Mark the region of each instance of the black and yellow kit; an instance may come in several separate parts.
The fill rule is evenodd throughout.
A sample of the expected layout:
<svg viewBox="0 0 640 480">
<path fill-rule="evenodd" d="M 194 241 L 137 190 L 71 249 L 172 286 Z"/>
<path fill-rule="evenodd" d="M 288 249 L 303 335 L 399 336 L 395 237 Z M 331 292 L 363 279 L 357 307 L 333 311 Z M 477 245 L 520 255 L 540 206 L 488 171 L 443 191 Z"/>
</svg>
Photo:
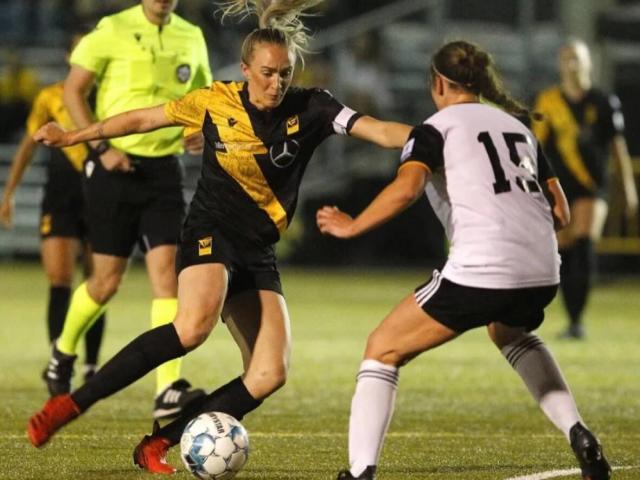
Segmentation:
<svg viewBox="0 0 640 480">
<path fill-rule="evenodd" d="M 250 103 L 246 82 L 214 82 L 209 88 L 196 90 L 182 98 L 168 103 L 165 107 L 167 117 L 187 128 L 186 133 L 201 128 L 206 138 L 201 175 L 184 227 L 178 269 L 184 268 L 192 264 L 218 262 L 225 263 L 230 270 L 275 271 L 273 246 L 290 223 L 295 210 L 299 187 L 306 167 L 316 147 L 332 133 L 347 134 L 360 115 L 337 101 L 328 92 L 318 89 L 290 88 L 280 105 L 272 111 L 260 111 Z M 235 252 L 221 253 L 218 249 L 217 235 L 223 237 L 221 243 L 237 248 Z M 251 259 L 252 265 L 242 265 L 242 259 Z"/>
<path fill-rule="evenodd" d="M 624 122 L 618 98 L 613 95 L 608 95 L 597 89 L 592 89 L 587 92 L 583 99 L 578 102 L 572 102 L 564 95 L 559 87 L 555 86 L 540 93 L 536 100 L 534 109 L 544 115 L 544 120 L 533 123 L 532 130 L 541 143 L 548 158 L 555 170 L 567 197 L 570 202 L 580 197 L 604 196 L 607 188 L 607 166 L 612 139 L 617 134 L 623 134 Z"/>
<path fill-rule="evenodd" d="M 40 233 L 43 238 L 52 237 L 66 237 L 83 238 L 86 231 L 84 215 L 84 204 L 82 192 L 81 174 L 83 162 L 87 155 L 89 149 L 83 144 L 61 149 L 53 148 L 48 149 L 49 155 L 47 163 L 47 178 L 44 188 L 44 194 L 41 206 Z M 31 136 L 42 126 L 50 121 L 54 121 L 69 130 L 75 127 L 62 101 L 63 83 L 59 82 L 42 89 L 35 99 L 27 121 L 27 131 Z"/>
</svg>

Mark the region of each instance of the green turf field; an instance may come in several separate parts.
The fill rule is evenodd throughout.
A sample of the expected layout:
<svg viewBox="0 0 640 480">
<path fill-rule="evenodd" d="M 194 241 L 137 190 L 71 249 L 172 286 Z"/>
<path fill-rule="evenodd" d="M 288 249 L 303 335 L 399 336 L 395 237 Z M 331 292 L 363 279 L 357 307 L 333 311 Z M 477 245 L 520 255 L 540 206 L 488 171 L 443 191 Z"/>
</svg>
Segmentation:
<svg viewBox="0 0 640 480">
<path fill-rule="evenodd" d="M 519 379 L 482 331 L 474 331 L 435 351 L 427 353 L 402 370 L 396 413 L 385 448 L 379 473 L 380 480 L 421 479 L 501 480 L 538 472 L 577 467 L 566 442 L 537 409 Z M 426 277 L 426 272 L 343 271 L 337 272 L 284 269 L 283 280 L 291 314 L 294 345 L 289 383 L 244 421 L 253 447 L 248 464 L 239 479 L 333 479 L 338 468 L 346 465 L 347 417 L 354 381 L 366 335 L 400 298 Z M 37 264 L 0 264 L 0 407 L 3 414 L 0 426 L 0 479 L 130 479 L 153 478 L 132 466 L 131 450 L 152 425 L 150 419 L 154 381 L 151 375 L 118 395 L 96 405 L 89 413 L 63 430 L 41 451 L 30 446 L 25 435 L 26 420 L 45 401 L 45 390 L 39 376 L 48 356 L 44 321 L 46 284 Z M 559 359 L 587 422 L 597 431 L 614 466 L 633 467 L 615 472 L 614 479 L 640 479 L 640 369 L 639 326 L 640 280 L 604 283 L 595 290 L 588 316 L 588 341 L 570 344 L 554 338 L 565 323 L 559 303 L 551 306 L 541 332 Z M 150 292 L 141 269 L 133 267 L 110 309 L 103 360 L 148 326 Z M 186 358 L 183 371 L 192 382 L 209 389 L 240 374 L 240 358 L 223 326 L 197 351 Z M 182 467 L 175 478 L 187 479 L 191 477 Z M 169 460 L 179 463 L 177 450 Z"/>
</svg>

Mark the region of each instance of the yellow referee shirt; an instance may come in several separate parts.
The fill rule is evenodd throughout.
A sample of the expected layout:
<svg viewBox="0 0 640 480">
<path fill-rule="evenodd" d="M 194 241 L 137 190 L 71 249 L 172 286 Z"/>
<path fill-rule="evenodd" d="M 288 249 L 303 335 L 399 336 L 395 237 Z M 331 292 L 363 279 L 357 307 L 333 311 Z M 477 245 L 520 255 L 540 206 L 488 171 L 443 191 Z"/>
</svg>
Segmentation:
<svg viewBox="0 0 640 480">
<path fill-rule="evenodd" d="M 173 14 L 166 25 L 160 26 L 150 23 L 143 13 L 142 4 L 115 14 L 103 18 L 92 32 L 84 36 L 73 52 L 70 62 L 95 74 L 98 87 L 96 102 L 96 118 L 101 119 L 129 110 L 154 106 L 180 97 L 192 90 L 212 83 L 206 45 L 200 28 Z M 182 153 L 182 128 L 174 127 L 143 134 L 132 135 L 111 140 L 114 147 L 131 154 L 153 157 Z"/>
</svg>

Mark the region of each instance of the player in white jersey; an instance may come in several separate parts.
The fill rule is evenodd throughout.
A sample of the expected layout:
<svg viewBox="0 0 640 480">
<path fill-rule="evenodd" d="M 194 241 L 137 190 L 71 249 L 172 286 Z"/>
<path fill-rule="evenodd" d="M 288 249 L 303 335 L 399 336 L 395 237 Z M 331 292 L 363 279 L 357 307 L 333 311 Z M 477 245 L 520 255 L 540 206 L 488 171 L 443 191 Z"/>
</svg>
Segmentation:
<svg viewBox="0 0 640 480">
<path fill-rule="evenodd" d="M 441 345 L 472 328 L 487 326 L 488 334 L 525 383 L 545 414 L 565 435 L 577 457 L 585 480 L 608 480 L 612 472 L 596 437 L 586 428 L 558 366 L 543 341 L 531 332 L 543 322 L 545 308 L 556 295 L 559 281 L 559 262 L 554 226 L 563 227 L 569 222 L 569 207 L 560 186 L 530 130 L 513 115 L 528 115 L 528 111 L 503 91 L 490 56 L 474 44 L 461 41 L 448 43 L 434 55 L 431 65 L 431 95 L 439 112 L 414 128 L 403 151 L 397 177 L 355 219 L 333 207 L 322 207 L 316 217 L 321 232 L 340 238 L 351 238 L 382 224 L 408 207 L 425 191 L 446 231 L 451 248 L 445 267 L 396 306 L 369 337 L 352 402 L 349 433 L 349 470 L 340 471 L 337 479 L 374 479 L 383 440 L 394 408 L 399 368 L 421 353 Z"/>
</svg>

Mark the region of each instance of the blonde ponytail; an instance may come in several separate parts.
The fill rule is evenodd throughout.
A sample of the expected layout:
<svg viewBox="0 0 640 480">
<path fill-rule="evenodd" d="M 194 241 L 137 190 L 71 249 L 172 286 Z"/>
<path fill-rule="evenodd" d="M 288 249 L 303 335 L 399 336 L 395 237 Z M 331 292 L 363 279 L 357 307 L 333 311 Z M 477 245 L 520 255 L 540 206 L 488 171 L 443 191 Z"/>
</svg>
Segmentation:
<svg viewBox="0 0 640 480">
<path fill-rule="evenodd" d="M 307 10 L 320 4 L 324 0 L 228 0 L 219 3 L 223 21 L 226 16 L 233 16 L 242 15 L 242 18 L 253 15 L 257 16 L 259 28 L 250 33 L 245 39 L 242 49 L 242 61 L 248 64 L 254 47 L 258 43 L 263 42 L 281 44 L 285 45 L 303 60 L 302 53 L 308 53 L 307 46 L 309 42 L 308 30 L 305 26 L 300 17 L 312 15 Z"/>
</svg>

